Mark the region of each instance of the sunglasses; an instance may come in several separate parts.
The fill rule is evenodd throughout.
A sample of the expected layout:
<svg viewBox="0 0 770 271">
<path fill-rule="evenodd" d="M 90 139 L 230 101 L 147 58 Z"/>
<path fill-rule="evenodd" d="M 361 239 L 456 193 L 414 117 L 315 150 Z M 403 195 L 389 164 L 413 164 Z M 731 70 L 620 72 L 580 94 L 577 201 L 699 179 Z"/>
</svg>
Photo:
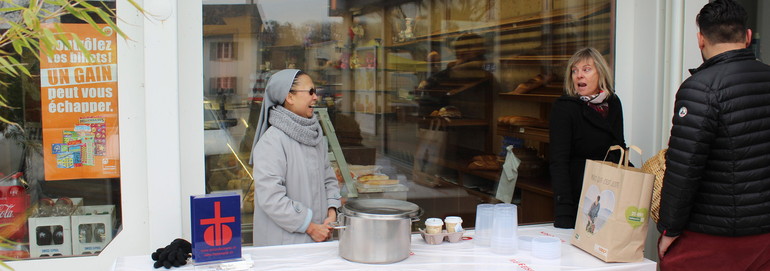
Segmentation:
<svg viewBox="0 0 770 271">
<path fill-rule="evenodd" d="M 316 88 L 312 88 L 308 90 L 290 90 L 290 92 L 308 92 L 310 96 L 316 95 L 317 91 L 316 92 Z"/>
</svg>

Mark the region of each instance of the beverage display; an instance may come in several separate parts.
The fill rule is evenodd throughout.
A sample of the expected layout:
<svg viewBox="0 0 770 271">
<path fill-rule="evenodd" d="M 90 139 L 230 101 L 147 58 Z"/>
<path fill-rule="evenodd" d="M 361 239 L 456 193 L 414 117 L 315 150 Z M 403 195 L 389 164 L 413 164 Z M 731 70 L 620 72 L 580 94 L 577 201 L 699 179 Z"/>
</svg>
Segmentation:
<svg viewBox="0 0 770 271">
<path fill-rule="evenodd" d="M 36 228 L 36 242 L 38 246 L 43 246 L 52 244 L 52 240 L 53 242 L 51 227 L 49 226 L 42 226 Z"/>
</svg>

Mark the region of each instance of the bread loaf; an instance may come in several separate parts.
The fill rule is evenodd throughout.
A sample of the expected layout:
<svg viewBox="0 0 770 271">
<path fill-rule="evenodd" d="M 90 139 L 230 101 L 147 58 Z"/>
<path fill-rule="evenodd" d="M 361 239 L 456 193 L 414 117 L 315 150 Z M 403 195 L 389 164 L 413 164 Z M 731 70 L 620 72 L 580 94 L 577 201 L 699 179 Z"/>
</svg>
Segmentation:
<svg viewBox="0 0 770 271">
<path fill-rule="evenodd" d="M 394 185 L 399 183 L 399 180 L 388 179 L 386 180 L 373 180 L 365 182 L 362 184 L 371 185 Z"/>
<path fill-rule="evenodd" d="M 381 180 L 386 180 L 390 179 L 387 175 L 381 174 L 366 174 L 368 175 L 359 176 L 358 179 L 359 182 L 364 183 L 372 181 Z"/>
<path fill-rule="evenodd" d="M 503 124 L 519 126 L 524 126 L 544 128 L 550 127 L 548 121 L 542 120 L 537 118 L 525 116 L 501 116 L 498 120 L 500 124 Z"/>
</svg>

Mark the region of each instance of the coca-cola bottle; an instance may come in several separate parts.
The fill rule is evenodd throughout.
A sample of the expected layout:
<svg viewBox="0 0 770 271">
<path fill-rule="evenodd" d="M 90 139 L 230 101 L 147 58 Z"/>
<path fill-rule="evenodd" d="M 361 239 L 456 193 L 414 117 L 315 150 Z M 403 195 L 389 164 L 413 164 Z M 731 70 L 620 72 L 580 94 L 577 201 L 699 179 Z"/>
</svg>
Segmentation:
<svg viewBox="0 0 770 271">
<path fill-rule="evenodd" d="M 29 196 L 21 181 L 22 173 L 19 172 L 12 175 L 0 179 L 0 225 L 5 225 L 2 231 L 5 236 L 1 236 L 12 241 L 23 242 L 27 235 L 27 220 L 25 215 L 26 211 L 29 206 Z"/>
</svg>

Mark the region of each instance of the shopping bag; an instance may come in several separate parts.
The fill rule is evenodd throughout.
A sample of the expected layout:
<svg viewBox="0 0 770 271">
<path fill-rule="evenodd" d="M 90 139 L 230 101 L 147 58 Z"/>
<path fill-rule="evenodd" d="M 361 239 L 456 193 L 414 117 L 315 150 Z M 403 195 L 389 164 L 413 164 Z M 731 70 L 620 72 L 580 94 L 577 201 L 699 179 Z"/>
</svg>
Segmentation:
<svg viewBox="0 0 770 271">
<path fill-rule="evenodd" d="M 447 133 L 440 119 L 435 119 L 430 122 L 428 128 L 420 128 L 418 131 L 418 146 L 414 156 L 413 171 L 413 181 L 427 186 L 434 187 L 439 185 L 439 174 L 443 168 L 440 164 L 444 156 L 446 145 Z"/>
<path fill-rule="evenodd" d="M 638 262 L 643 260 L 643 250 L 647 232 L 650 206 L 654 176 L 639 169 L 628 166 L 629 156 L 620 146 L 612 146 L 608 151 L 621 150 L 621 158 L 619 163 L 604 161 L 587 160 L 586 164 L 581 197 L 579 204 L 574 233 L 571 239 L 572 244 L 606 262 Z M 641 150 L 634 145 L 628 148 L 641 154 Z"/>
</svg>

